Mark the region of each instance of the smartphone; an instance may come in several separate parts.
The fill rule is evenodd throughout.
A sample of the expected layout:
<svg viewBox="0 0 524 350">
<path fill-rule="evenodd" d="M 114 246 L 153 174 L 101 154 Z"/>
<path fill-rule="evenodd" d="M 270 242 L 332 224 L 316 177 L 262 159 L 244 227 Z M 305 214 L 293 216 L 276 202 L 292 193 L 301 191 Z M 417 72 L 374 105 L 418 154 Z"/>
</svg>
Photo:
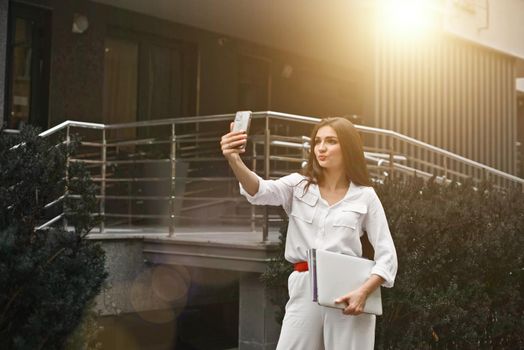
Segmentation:
<svg viewBox="0 0 524 350">
<path fill-rule="evenodd" d="M 235 118 L 232 131 L 236 132 L 237 131 L 245 131 L 247 135 L 249 130 L 251 118 L 251 111 L 238 111 L 235 116 Z M 237 147 L 241 149 L 245 148 L 245 143 L 243 146 L 242 146 Z"/>
<path fill-rule="evenodd" d="M 244 131 L 248 134 L 251 118 L 251 111 L 238 111 L 235 116 L 234 123 L 232 131 L 234 132 L 239 131 Z"/>
</svg>

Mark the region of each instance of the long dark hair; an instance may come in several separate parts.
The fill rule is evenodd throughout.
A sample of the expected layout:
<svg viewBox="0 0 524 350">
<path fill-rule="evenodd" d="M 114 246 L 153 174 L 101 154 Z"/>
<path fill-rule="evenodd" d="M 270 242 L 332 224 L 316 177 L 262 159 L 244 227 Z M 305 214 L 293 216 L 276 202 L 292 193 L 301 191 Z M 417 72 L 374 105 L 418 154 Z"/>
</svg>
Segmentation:
<svg viewBox="0 0 524 350">
<path fill-rule="evenodd" d="M 335 130 L 341 147 L 345 171 L 347 180 L 362 186 L 372 186 L 369 174 L 364 156 L 362 140 L 358 132 L 352 123 L 346 119 L 338 117 L 333 118 L 328 118 L 324 119 L 315 126 L 311 134 L 311 146 L 307 165 L 303 172 L 307 179 L 306 189 L 311 183 L 318 184 L 322 183 L 324 179 L 324 175 L 322 167 L 318 163 L 314 151 L 316 135 L 319 129 L 325 126 L 330 126 Z"/>
</svg>

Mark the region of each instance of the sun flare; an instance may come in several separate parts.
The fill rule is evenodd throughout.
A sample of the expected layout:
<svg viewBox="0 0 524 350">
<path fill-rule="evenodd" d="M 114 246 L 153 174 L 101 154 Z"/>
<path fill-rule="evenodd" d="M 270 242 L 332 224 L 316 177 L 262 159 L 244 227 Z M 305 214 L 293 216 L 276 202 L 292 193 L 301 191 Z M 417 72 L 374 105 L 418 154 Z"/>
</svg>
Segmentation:
<svg viewBox="0 0 524 350">
<path fill-rule="evenodd" d="M 414 37 L 419 36 L 435 28 L 436 24 L 437 13 L 435 5 L 435 0 L 382 0 L 377 3 L 379 3 L 380 21 L 379 23 L 383 30 L 391 35 L 403 37 Z"/>
</svg>

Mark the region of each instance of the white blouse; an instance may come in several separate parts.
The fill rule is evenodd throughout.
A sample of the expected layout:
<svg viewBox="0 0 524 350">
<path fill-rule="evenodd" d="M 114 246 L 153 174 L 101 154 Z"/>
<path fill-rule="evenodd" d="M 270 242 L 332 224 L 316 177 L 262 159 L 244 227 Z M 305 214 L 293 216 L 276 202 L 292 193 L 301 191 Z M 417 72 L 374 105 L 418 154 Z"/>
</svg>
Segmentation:
<svg viewBox="0 0 524 350">
<path fill-rule="evenodd" d="M 331 206 L 321 197 L 318 185 L 312 183 L 305 193 L 306 177 L 298 173 L 294 173 L 276 180 L 264 180 L 257 175 L 259 182 L 259 190 L 254 196 L 250 196 L 240 184 L 240 191 L 250 203 L 258 205 L 269 205 L 282 206 L 289 217 L 289 223 L 286 240 L 285 257 L 287 261 L 294 263 L 307 260 L 306 250 L 312 248 L 320 249 L 362 257 L 362 249 L 360 238 L 366 230 L 370 242 L 374 248 L 375 254 L 374 259 L 376 263 L 371 273 L 381 276 L 385 280 L 384 287 L 393 287 L 397 269 L 397 255 L 382 205 L 377 195 L 372 187 L 361 186 L 351 183 L 347 192 L 343 199 Z"/>
</svg>

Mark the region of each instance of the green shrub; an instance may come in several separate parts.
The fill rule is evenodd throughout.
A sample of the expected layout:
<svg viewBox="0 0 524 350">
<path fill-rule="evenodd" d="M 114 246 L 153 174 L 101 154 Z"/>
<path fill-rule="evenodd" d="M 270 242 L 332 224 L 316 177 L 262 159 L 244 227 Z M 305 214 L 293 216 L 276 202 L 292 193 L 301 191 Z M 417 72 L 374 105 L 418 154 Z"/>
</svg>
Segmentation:
<svg viewBox="0 0 524 350">
<path fill-rule="evenodd" d="M 1 349 L 62 349 L 69 336 L 81 322 L 87 305 L 97 295 L 106 276 L 104 252 L 99 246 L 83 238 L 95 223 L 90 214 L 96 209 L 95 187 L 89 180 L 89 175 L 82 167 L 72 166 L 69 170 L 68 188 L 71 194 L 81 194 L 81 199 L 67 199 L 65 205 L 68 221 L 75 229 L 69 232 L 60 226 L 39 230 L 35 229 L 46 216 L 45 204 L 57 198 L 64 193 L 64 179 L 67 154 L 72 150 L 66 145 L 56 147 L 47 140 L 37 136 L 37 130 L 27 127 L 18 135 L 7 135 L 0 130 L 0 343 Z M 16 148 L 12 147 L 20 143 L 24 144 Z"/>
<path fill-rule="evenodd" d="M 524 297 L 523 290 L 524 278 L 524 196 L 521 189 L 504 191 L 496 190 L 486 183 L 475 189 L 471 183 L 443 185 L 414 178 L 405 180 L 399 179 L 389 179 L 382 185 L 377 185 L 376 190 L 385 209 L 398 254 L 399 268 L 394 289 L 382 289 L 384 315 L 378 318 L 376 334 L 376 349 L 517 349 L 524 348 Z M 264 276 L 270 287 L 280 286 L 274 300 L 284 307 L 288 290 L 282 289 L 287 272 L 282 246 L 282 255 L 269 266 Z"/>
<path fill-rule="evenodd" d="M 285 305 L 289 299 L 287 285 L 288 278 L 293 270 L 293 266 L 285 260 L 284 255 L 285 245 L 288 222 L 283 209 L 281 216 L 283 217 L 284 223 L 279 230 L 280 234 L 279 239 L 279 253 L 278 257 L 270 261 L 266 270 L 261 276 L 261 280 L 265 283 L 270 293 L 270 299 L 272 303 L 278 307 L 275 317 L 278 323 L 282 324 L 285 312 Z"/>
<path fill-rule="evenodd" d="M 391 180 L 376 189 L 385 208 L 398 253 L 399 269 L 394 289 L 383 289 L 385 316 L 379 319 L 377 331 L 377 348 L 390 349 L 518 349 L 524 347 L 524 297 L 523 293 L 524 261 L 524 196 L 520 190 L 498 191 L 485 183 L 476 190 L 471 183 L 462 184 L 439 185 L 431 181 L 412 180 L 408 181 Z"/>
</svg>

